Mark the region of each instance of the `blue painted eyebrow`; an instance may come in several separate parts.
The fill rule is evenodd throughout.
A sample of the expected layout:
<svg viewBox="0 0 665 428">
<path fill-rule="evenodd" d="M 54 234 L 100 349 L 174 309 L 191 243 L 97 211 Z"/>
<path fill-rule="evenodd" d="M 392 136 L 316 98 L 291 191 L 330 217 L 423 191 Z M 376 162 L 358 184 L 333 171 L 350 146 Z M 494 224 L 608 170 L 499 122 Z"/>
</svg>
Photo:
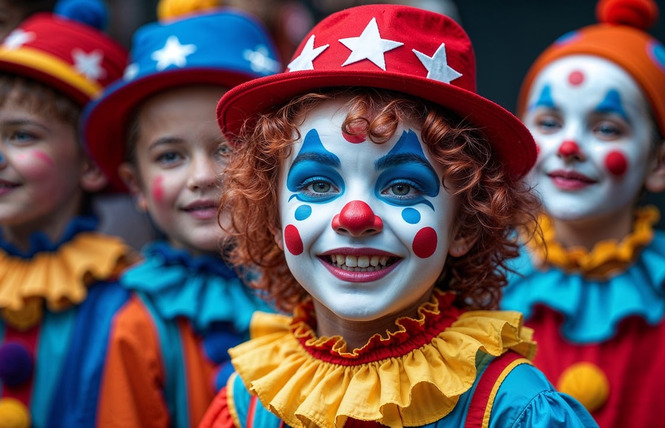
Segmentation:
<svg viewBox="0 0 665 428">
<path fill-rule="evenodd" d="M 622 117 L 625 121 L 630 123 L 629 118 L 622 104 L 621 97 L 619 93 L 616 89 L 610 89 L 605 96 L 605 98 L 596 106 L 595 111 L 599 113 L 610 114 L 614 113 Z"/>
<path fill-rule="evenodd" d="M 316 130 L 312 128 L 306 135 L 301 149 L 291 166 L 292 168 L 299 163 L 305 161 L 311 161 L 340 168 L 341 163 L 338 157 L 324 147 Z"/>
<path fill-rule="evenodd" d="M 545 85 L 541 91 L 537 99 L 528 109 L 531 110 L 540 107 L 555 109 L 555 104 L 552 96 L 551 89 L 550 85 Z"/>
<path fill-rule="evenodd" d="M 411 162 L 420 164 L 426 168 L 436 177 L 438 176 L 425 156 L 421 146 L 420 141 L 414 131 L 410 130 L 403 132 L 401 136 L 395 145 L 388 154 L 376 160 L 374 164 L 377 170 L 384 169 L 397 165 Z"/>
</svg>

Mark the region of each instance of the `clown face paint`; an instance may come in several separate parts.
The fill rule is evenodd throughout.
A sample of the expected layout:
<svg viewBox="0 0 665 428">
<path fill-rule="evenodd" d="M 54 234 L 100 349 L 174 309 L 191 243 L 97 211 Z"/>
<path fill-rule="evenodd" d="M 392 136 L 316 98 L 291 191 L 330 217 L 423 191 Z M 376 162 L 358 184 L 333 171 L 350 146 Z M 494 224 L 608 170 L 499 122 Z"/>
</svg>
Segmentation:
<svg viewBox="0 0 665 428">
<path fill-rule="evenodd" d="M 52 239 L 58 239 L 66 225 L 79 211 L 82 195 L 81 180 L 86 163 L 85 158 L 78 145 L 74 126 L 51 115 L 27 109 L 14 99 L 19 95 L 11 93 L 0 108 L 0 222 L 4 238 L 21 247 L 26 247 L 30 235 L 38 231 L 43 232 Z"/>
<path fill-rule="evenodd" d="M 280 184 L 280 209 L 284 247 L 289 268 L 301 285 L 313 296 L 314 300 L 342 319 L 353 321 L 372 321 L 404 311 L 428 296 L 444 265 L 450 242 L 456 206 L 454 198 L 441 186 L 441 170 L 429 157 L 420 139 L 420 131 L 400 125 L 392 139 L 384 144 L 345 138 L 340 127 L 348 111 L 340 101 L 328 101 L 309 112 L 300 129 L 302 138 L 295 143 L 291 154 L 282 165 Z"/>
<path fill-rule="evenodd" d="M 532 133 L 539 147 L 538 159 L 530 175 L 549 215 L 559 220 L 585 220 L 605 218 L 629 213 L 645 181 L 654 132 L 647 100 L 634 80 L 623 69 L 608 61 L 594 56 L 576 55 L 554 61 L 540 72 L 529 93 L 525 123 Z"/>
<path fill-rule="evenodd" d="M 161 93 L 147 100 L 139 110 L 139 137 L 136 143 L 137 169 L 124 178 L 134 183 L 133 188 L 138 197 L 138 204 L 141 208 L 146 209 L 160 230 L 164 232 L 173 246 L 186 249 L 193 253 L 218 252 L 220 239 L 225 235 L 218 224 L 217 210 L 220 196 L 219 178 L 226 164 L 226 152 L 228 148 L 224 142 L 215 121 L 215 107 L 223 88 L 197 86 L 179 88 Z"/>
</svg>

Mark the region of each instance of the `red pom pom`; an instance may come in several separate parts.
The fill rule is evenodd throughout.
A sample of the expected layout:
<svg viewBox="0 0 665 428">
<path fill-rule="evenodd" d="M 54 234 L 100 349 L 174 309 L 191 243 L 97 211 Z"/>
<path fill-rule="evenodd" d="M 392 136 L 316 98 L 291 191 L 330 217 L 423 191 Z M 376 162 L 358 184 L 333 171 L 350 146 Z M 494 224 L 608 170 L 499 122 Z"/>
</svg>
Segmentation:
<svg viewBox="0 0 665 428">
<path fill-rule="evenodd" d="M 596 10 L 596 15 L 598 20 L 605 23 L 627 25 L 643 30 L 647 30 L 654 25 L 658 18 L 659 10 L 654 0 L 600 0 L 597 5 Z"/>
</svg>

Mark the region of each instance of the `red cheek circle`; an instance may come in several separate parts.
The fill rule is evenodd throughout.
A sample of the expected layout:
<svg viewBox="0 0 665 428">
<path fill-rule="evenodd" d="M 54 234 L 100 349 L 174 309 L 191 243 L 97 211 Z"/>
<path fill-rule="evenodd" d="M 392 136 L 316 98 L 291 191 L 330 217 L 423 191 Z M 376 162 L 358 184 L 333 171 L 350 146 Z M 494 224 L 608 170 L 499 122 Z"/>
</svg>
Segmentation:
<svg viewBox="0 0 665 428">
<path fill-rule="evenodd" d="M 284 241 L 287 249 L 291 254 L 296 255 L 300 255 L 303 251 L 303 243 L 297 228 L 292 225 L 286 225 L 284 232 Z"/>
<path fill-rule="evenodd" d="M 53 166 L 54 162 L 52 158 L 45 153 L 41 151 L 35 151 L 34 154 L 35 158 L 36 158 L 45 164 L 49 166 Z"/>
<path fill-rule="evenodd" d="M 605 165 L 608 171 L 612 174 L 616 176 L 621 176 L 625 174 L 628 168 L 628 163 L 626 158 L 624 154 L 618 151 L 612 151 L 606 156 L 605 161 Z"/>
<path fill-rule="evenodd" d="M 576 86 L 580 85 L 584 82 L 585 78 L 584 74 L 580 71 L 578 70 L 574 70 L 576 71 L 571 72 L 569 76 L 568 75 L 568 80 L 571 85 Z"/>
<path fill-rule="evenodd" d="M 423 258 L 427 258 L 433 255 L 435 251 L 437 246 L 437 242 L 438 238 L 436 232 L 433 228 L 427 227 L 418 231 L 415 236 L 413 242 L 412 247 L 414 252 L 418 257 Z"/>
<path fill-rule="evenodd" d="M 163 181 L 163 177 L 159 176 L 158 175 L 153 182 L 152 187 L 152 193 L 153 199 L 157 202 L 161 202 L 163 199 L 164 195 L 164 191 L 162 183 Z"/>
</svg>

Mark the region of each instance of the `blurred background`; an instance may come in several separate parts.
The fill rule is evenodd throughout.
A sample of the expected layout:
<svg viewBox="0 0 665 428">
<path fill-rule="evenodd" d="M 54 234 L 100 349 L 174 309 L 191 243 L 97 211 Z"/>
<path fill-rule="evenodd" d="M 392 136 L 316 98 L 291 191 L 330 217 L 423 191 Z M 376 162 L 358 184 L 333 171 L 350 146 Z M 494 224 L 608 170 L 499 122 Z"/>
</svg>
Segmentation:
<svg viewBox="0 0 665 428">
<path fill-rule="evenodd" d="M 465 28 L 473 43 L 476 52 L 478 91 L 481 95 L 494 101 L 514 112 L 520 83 L 529 66 L 543 49 L 564 33 L 595 23 L 595 10 L 596 0 L 431 0 L 404 0 L 392 2 L 425 8 L 446 14 L 454 18 Z M 297 44 L 314 24 L 332 12 L 348 7 L 375 2 L 354 0 L 220 0 L 220 4 L 247 10 L 261 19 L 272 32 L 282 56 L 283 62 L 287 63 Z M 158 0 L 106 0 L 110 11 L 108 32 L 125 46 L 130 46 L 132 33 L 142 24 L 155 20 Z M 665 0 L 657 0 L 661 15 L 659 20 L 649 33 L 665 43 Z M 665 214 L 665 194 L 645 196 L 646 202 L 657 204 Z M 657 227 L 665 230 L 665 219 L 661 219 Z"/>
</svg>

